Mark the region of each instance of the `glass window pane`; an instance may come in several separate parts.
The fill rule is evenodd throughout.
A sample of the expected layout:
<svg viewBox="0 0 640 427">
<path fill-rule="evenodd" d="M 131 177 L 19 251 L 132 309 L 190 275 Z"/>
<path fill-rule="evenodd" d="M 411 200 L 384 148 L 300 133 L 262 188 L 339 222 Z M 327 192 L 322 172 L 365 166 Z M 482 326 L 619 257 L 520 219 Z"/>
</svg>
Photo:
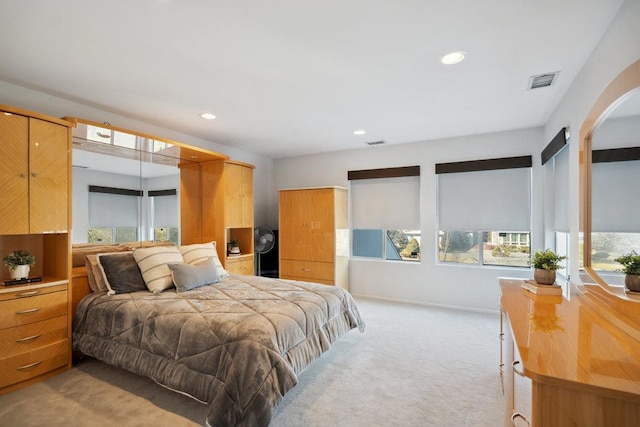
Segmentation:
<svg viewBox="0 0 640 427">
<path fill-rule="evenodd" d="M 137 233 L 137 227 L 117 227 L 115 230 L 116 239 L 116 243 L 131 242 L 138 240 Z"/>
<path fill-rule="evenodd" d="M 620 271 L 624 266 L 614 261 L 614 259 L 635 249 L 637 251 L 640 246 L 640 233 L 622 233 L 592 232 L 592 266 L 595 270 L 606 271 Z"/>
<path fill-rule="evenodd" d="M 358 257 L 378 258 L 383 259 L 383 230 L 379 229 L 353 229 L 353 256 Z"/>
<path fill-rule="evenodd" d="M 478 233 L 469 231 L 439 231 L 438 246 L 438 260 L 441 262 L 468 263 L 479 264 Z"/>
<path fill-rule="evenodd" d="M 529 233 L 512 233 L 493 231 L 488 232 L 483 232 L 483 240 L 482 253 L 483 265 L 509 266 L 512 267 L 530 267 L 530 244 Z"/>
<path fill-rule="evenodd" d="M 113 230 L 111 227 L 105 228 L 95 228 L 93 227 L 88 229 L 88 243 L 113 243 Z"/>
<path fill-rule="evenodd" d="M 386 260 L 420 261 L 420 230 L 387 230 Z"/>
</svg>

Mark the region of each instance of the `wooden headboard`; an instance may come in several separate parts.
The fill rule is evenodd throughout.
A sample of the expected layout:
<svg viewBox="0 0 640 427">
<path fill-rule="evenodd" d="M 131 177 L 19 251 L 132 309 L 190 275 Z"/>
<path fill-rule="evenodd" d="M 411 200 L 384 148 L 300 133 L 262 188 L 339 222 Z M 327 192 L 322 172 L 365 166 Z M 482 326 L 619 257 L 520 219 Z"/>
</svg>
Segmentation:
<svg viewBox="0 0 640 427">
<path fill-rule="evenodd" d="M 76 266 L 78 267 L 73 267 L 72 272 L 71 288 L 72 290 L 72 316 L 74 316 L 79 302 L 83 298 L 87 295 L 92 292 L 89 285 L 87 274 L 87 270 L 85 266 Z"/>
</svg>

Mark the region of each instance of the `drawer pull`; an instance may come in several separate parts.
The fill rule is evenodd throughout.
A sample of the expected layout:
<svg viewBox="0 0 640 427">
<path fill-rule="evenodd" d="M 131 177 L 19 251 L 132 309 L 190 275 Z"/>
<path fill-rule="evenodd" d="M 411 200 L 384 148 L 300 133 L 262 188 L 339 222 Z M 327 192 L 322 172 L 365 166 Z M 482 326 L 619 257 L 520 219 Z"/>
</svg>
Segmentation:
<svg viewBox="0 0 640 427">
<path fill-rule="evenodd" d="M 19 367 L 15 368 L 18 370 L 26 370 L 37 366 L 41 364 L 42 362 L 43 361 L 38 361 L 33 363 Z"/>
<path fill-rule="evenodd" d="M 37 334 L 35 335 L 23 338 L 17 339 L 16 342 L 19 343 L 26 343 L 34 340 L 40 337 L 43 334 Z"/>
<path fill-rule="evenodd" d="M 15 314 L 20 314 L 18 315 L 27 314 L 31 314 L 40 311 L 41 308 L 31 308 L 33 309 L 29 309 L 18 311 L 16 311 Z"/>
<path fill-rule="evenodd" d="M 22 298 L 29 297 L 37 295 L 42 291 L 39 290 L 31 290 L 33 291 L 28 291 L 16 294 L 15 296 L 18 298 Z"/>
<path fill-rule="evenodd" d="M 517 412 L 512 414 L 511 421 L 513 426 L 516 426 L 516 422 L 515 424 L 516 419 L 521 419 L 525 422 L 528 427 L 530 424 L 526 417 L 521 414 Z"/>
<path fill-rule="evenodd" d="M 310 272 L 312 270 L 309 268 L 302 268 L 301 270 L 306 272 Z"/>
<path fill-rule="evenodd" d="M 527 376 L 521 371 L 516 368 L 517 367 L 515 366 L 520 364 L 520 361 L 514 361 L 512 364 L 513 372 L 522 377 L 523 377 Z"/>
</svg>

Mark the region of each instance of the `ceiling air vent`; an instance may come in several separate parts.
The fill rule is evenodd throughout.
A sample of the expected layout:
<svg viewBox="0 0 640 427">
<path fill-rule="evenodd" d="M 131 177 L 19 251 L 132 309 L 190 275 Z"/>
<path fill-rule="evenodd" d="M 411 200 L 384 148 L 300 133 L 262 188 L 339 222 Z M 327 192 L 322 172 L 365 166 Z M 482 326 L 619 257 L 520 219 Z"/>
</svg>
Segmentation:
<svg viewBox="0 0 640 427">
<path fill-rule="evenodd" d="M 383 140 L 380 140 L 376 141 L 364 142 L 368 145 L 372 146 L 377 145 L 381 145 L 385 143 Z"/>
<path fill-rule="evenodd" d="M 554 72 L 550 73 L 547 73 L 530 77 L 528 87 L 529 90 L 532 89 L 547 87 L 551 86 L 555 81 L 559 72 Z"/>
</svg>

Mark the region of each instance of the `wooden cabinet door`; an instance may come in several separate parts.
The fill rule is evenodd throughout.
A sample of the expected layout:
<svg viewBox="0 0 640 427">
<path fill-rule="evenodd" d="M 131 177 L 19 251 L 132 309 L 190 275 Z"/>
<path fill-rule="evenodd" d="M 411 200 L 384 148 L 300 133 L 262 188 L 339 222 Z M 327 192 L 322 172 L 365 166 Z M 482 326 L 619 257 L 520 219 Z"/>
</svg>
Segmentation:
<svg viewBox="0 0 640 427">
<path fill-rule="evenodd" d="M 29 147 L 30 169 L 30 195 L 29 199 L 30 211 L 30 233 L 41 233 L 64 232 L 68 231 L 69 163 L 68 127 L 37 119 L 31 118 L 29 128 L 30 137 Z"/>
<path fill-rule="evenodd" d="M 225 211 L 226 227 L 231 228 L 253 227 L 253 170 L 249 167 L 229 163 L 225 165 L 224 172 L 225 198 Z"/>
<path fill-rule="evenodd" d="M 243 166 L 241 169 L 240 191 L 242 196 L 241 199 L 241 217 L 242 227 L 254 227 L 254 216 L 253 183 L 253 168 Z"/>
<path fill-rule="evenodd" d="M 29 183 L 28 152 L 28 118 L 20 115 L 4 113 L 0 112 L 0 218 L 0 234 L 29 234 L 29 193 L 28 189 Z"/>
<path fill-rule="evenodd" d="M 323 262 L 333 262 L 335 256 L 334 209 L 334 189 L 312 189 L 309 190 L 280 191 L 280 247 L 280 257 L 284 259 L 305 260 Z"/>
</svg>

